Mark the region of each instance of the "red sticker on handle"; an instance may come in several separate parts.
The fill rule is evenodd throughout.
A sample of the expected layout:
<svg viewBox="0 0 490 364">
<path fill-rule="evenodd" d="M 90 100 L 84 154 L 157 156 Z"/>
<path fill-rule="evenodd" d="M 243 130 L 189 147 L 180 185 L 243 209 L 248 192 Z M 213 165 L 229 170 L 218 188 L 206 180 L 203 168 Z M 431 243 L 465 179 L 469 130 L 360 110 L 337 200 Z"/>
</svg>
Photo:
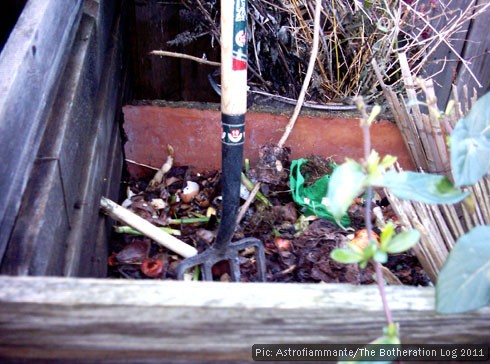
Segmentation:
<svg viewBox="0 0 490 364">
<path fill-rule="evenodd" d="M 241 70 L 245 70 L 247 67 L 247 61 L 245 61 L 233 58 L 232 63 L 232 70 L 237 71 Z"/>
</svg>

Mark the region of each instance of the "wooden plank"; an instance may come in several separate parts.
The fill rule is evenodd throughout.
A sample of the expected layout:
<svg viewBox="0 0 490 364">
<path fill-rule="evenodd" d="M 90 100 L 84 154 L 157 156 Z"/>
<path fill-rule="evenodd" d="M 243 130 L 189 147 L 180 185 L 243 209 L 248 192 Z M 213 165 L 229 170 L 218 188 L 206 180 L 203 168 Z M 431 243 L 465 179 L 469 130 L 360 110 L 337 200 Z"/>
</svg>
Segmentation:
<svg viewBox="0 0 490 364">
<path fill-rule="evenodd" d="M 181 95 L 181 100 L 187 101 L 220 102 L 220 97 L 213 89 L 207 76 L 219 68 L 187 60 L 180 60 L 180 73 Z M 220 48 L 219 44 L 216 40 L 212 41 L 210 36 L 205 36 L 200 38 L 188 45 L 182 46 L 177 49 L 166 47 L 163 49 L 177 51 L 197 57 L 202 58 L 204 54 L 208 60 L 220 62 Z M 185 22 L 181 18 L 181 23 Z M 214 43 L 214 48 L 210 45 Z M 217 79 L 220 80 L 218 75 Z"/>
<path fill-rule="evenodd" d="M 385 322 L 376 286 L 358 286 L 343 284 L 282 284 L 276 283 L 254 284 L 207 282 L 144 281 L 17 277 L 1 277 L 0 285 L 0 358 L 23 359 L 35 357 L 39 359 L 92 360 L 114 362 L 159 362 L 163 363 L 220 362 L 240 362 L 251 361 L 251 346 L 258 343 L 365 343 L 379 336 Z M 400 324 L 402 341 L 407 344 L 450 343 L 488 343 L 490 336 L 490 306 L 467 314 L 439 315 L 434 312 L 434 288 L 396 287 L 389 286 L 387 292 L 394 319 Z"/>
<path fill-rule="evenodd" d="M 59 159 L 66 202 L 71 217 L 75 206 L 79 202 L 80 177 L 88 161 L 83 159 L 83 154 L 93 137 L 90 132 L 94 124 L 93 114 L 95 106 L 93 101 L 96 96 L 102 68 L 102 62 L 96 58 L 96 51 L 95 22 L 93 18 L 85 14 L 82 18 L 75 42 L 63 78 L 63 82 L 60 86 L 38 154 L 42 158 L 52 158 Z"/>
<path fill-rule="evenodd" d="M 96 232 L 93 227 L 99 217 L 97 213 L 102 189 L 112 168 L 109 154 L 113 149 L 111 142 L 121 143 L 120 139 L 111 141 L 118 108 L 122 107 L 120 99 L 121 49 L 120 26 L 112 38 L 116 44 L 106 56 L 106 49 L 102 53 L 99 34 L 110 35 L 106 30 L 96 29 L 97 20 L 84 12 L 77 35 L 50 118 L 38 154 L 38 159 L 56 161 L 60 174 L 39 174 L 31 176 L 25 205 L 29 206 L 39 201 L 46 201 L 35 209 L 23 208 L 19 221 L 34 221 L 35 232 L 22 224 L 15 228 L 15 241 L 10 241 L 9 250 L 15 251 L 14 260 L 4 259 L 6 272 L 12 273 L 41 275 L 52 274 L 63 275 L 76 260 L 77 271 L 79 266 L 84 267 L 84 275 L 89 275 L 87 267 L 92 267 Z M 56 211 L 63 211 L 69 219 L 55 225 L 49 218 L 42 218 L 42 213 L 51 217 Z M 40 260 L 31 258 L 29 254 L 40 254 L 43 258 L 39 267 L 35 266 Z M 99 21 L 99 26 L 112 26 L 112 21 Z M 106 269 L 106 257 L 97 264 Z M 100 79 L 104 67 L 104 80 L 101 88 Z M 46 196 L 57 197 L 60 193 L 62 199 L 51 198 L 46 200 Z M 89 9 L 97 16 L 101 15 L 96 9 Z M 120 180 L 111 180 L 118 187 Z M 107 19 L 112 18 L 111 14 L 103 14 Z M 87 3 L 99 5 L 91 0 Z M 56 234 L 45 234 L 54 230 Z M 35 248 L 29 249 L 35 241 Z M 42 191 L 38 186 L 45 186 Z"/>
<path fill-rule="evenodd" d="M 35 164 L 19 211 L 19 215 L 0 268 L 1 274 L 20 275 L 60 275 L 62 271 L 62 263 L 58 258 L 64 254 L 65 245 L 63 238 L 69 225 L 59 164 L 57 159 L 38 159 Z"/>
<path fill-rule="evenodd" d="M 146 0 L 142 1 L 134 1 L 130 23 L 130 53 L 132 70 L 134 77 L 134 83 L 133 90 L 135 99 L 154 99 L 179 100 L 181 96 L 180 73 L 180 60 L 175 58 L 160 58 L 147 54 L 153 50 L 166 47 L 166 42 L 174 38 L 179 33 L 179 10 L 181 6 L 176 3 L 166 3 L 154 0 Z"/>
<path fill-rule="evenodd" d="M 61 274 L 63 270 L 63 259 L 67 245 L 66 238 L 71 226 L 73 213 L 80 202 L 79 192 L 81 177 L 85 164 L 90 163 L 82 158 L 83 152 L 89 143 L 91 135 L 89 131 L 93 122 L 92 117 L 94 106 L 92 101 L 95 97 L 102 66 L 97 67 L 94 49 L 95 44 L 94 21 L 90 16 L 83 15 L 73 48 L 63 76 L 63 82 L 60 86 L 38 153 L 38 160 L 46 160 L 55 161 L 59 174 L 31 174 L 22 205 L 26 206 L 19 211 L 19 217 L 14 228 L 15 238 L 10 240 L 6 256 L 2 263 L 4 271 L 35 275 Z M 68 220 L 52 221 L 59 211 L 63 211 Z M 32 204 L 37 205 L 36 209 L 28 208 Z M 30 228 L 29 223 L 34 225 L 36 230 Z M 52 197 L 46 200 L 46 196 Z M 18 253 L 12 255 L 13 251 Z"/>
<path fill-rule="evenodd" d="M 98 232 L 93 226 L 98 226 L 99 220 L 105 220 L 98 213 L 100 198 L 111 187 L 110 197 L 117 199 L 122 167 L 122 159 L 121 140 L 119 136 L 119 121 L 123 86 L 121 82 L 123 63 L 123 45 L 122 28 L 124 24 L 119 16 L 112 33 L 111 44 L 106 53 L 103 76 L 97 96 L 94 117 L 94 125 L 88 133 L 92 142 L 85 151 L 82 159 L 89 162 L 82 168 L 81 187 L 77 194 L 81 202 L 74 213 L 72 229 L 67 237 L 68 247 L 65 263 L 64 275 L 73 276 L 100 276 L 106 272 L 107 247 L 101 249 L 96 243 Z M 104 243 L 107 245 L 107 236 Z M 116 171 L 116 176 L 111 175 Z M 117 187 L 115 191 L 113 187 Z"/>
<path fill-rule="evenodd" d="M 74 36 L 81 14 L 83 0 L 63 1 L 29 0 L 0 56 L 0 91 L 2 95 L 0 99 L 0 154 L 7 163 L 0 164 L 0 216 L 0 258 L 4 254 L 28 180 L 27 176 L 32 168 L 42 134 L 46 125 L 46 116 L 54 99 L 58 83 L 62 75 L 61 71 L 66 63 Z"/>
<path fill-rule="evenodd" d="M 470 64 L 471 69 L 481 84 L 480 88 L 466 68 L 459 65 L 458 75 L 455 82 L 458 91 L 458 95 L 463 95 L 463 88 L 465 85 L 472 96 L 472 89 L 476 89 L 477 97 L 480 97 L 490 90 L 490 39 L 487 34 L 490 34 L 490 6 L 486 11 L 473 20 L 471 22 L 466 40 L 463 56 Z M 478 0 L 478 6 L 488 5 L 490 0 Z"/>
<path fill-rule="evenodd" d="M 89 264 L 79 270 L 78 276 L 103 277 L 107 277 L 107 257 L 110 255 L 108 242 L 113 234 L 113 229 L 114 221 L 98 213 L 96 222 L 97 234 L 94 240 L 94 247 L 88 260 Z M 112 149 L 109 154 L 112 164 L 111 168 L 108 171 L 108 175 L 103 196 L 111 196 L 115 200 L 120 197 L 121 178 L 123 169 L 123 155 L 121 131 L 120 125 L 114 125 L 113 134 L 111 140 Z"/>
<path fill-rule="evenodd" d="M 450 95 L 451 87 L 457 76 L 459 60 L 455 52 L 462 56 L 465 43 L 465 39 L 470 25 L 470 21 L 466 21 L 461 27 L 451 40 L 451 45 L 455 53 L 443 42 L 438 46 L 428 59 L 425 67 L 425 71 L 428 76 L 435 75 L 433 78 L 435 85 L 435 92 L 437 96 L 439 109 L 444 110 Z M 440 15 L 430 23 L 437 31 L 440 31 L 449 24 L 450 20 L 465 9 L 471 4 L 475 3 L 476 0 L 460 0 L 456 1 L 445 2 L 442 7 L 440 3 L 431 16 L 435 16 Z M 423 0 L 427 9 L 430 9 L 430 0 Z M 433 31 L 430 35 L 434 35 Z"/>
<path fill-rule="evenodd" d="M 114 24 L 115 16 L 119 11 L 121 2 L 102 0 L 84 0 L 84 13 L 91 16 L 96 21 L 96 36 L 97 54 L 96 59 L 104 60 L 106 51 L 109 45 L 110 41 L 111 32 Z"/>
<path fill-rule="evenodd" d="M 135 1 L 131 11 L 132 15 L 130 25 L 130 55 L 132 59 L 131 65 L 134 76 L 133 99 L 160 99 L 177 101 L 181 100 L 210 102 L 209 101 L 219 102 L 219 97 L 213 90 L 208 81 L 208 74 L 217 68 L 208 66 L 191 61 L 168 57 L 159 57 L 147 54 L 154 50 L 163 50 L 188 54 L 201 58 L 205 54 L 208 59 L 219 61 L 219 43 L 214 40 L 214 48 L 211 47 L 212 42 L 209 36 L 204 36 L 186 45 L 168 45 L 167 41 L 172 40 L 183 30 L 193 28 L 180 13 L 185 8 L 178 2 L 164 2 L 156 0 Z"/>
<path fill-rule="evenodd" d="M 91 259 L 90 277 L 107 277 L 107 270 L 106 259 L 109 255 L 108 246 L 108 242 L 113 232 L 113 221 L 99 214 L 96 226 L 97 228 L 97 235 L 95 239 L 95 245 Z M 116 200 L 120 196 L 121 180 L 124 162 L 123 158 L 122 131 L 122 126 L 114 124 L 111 142 L 113 148 L 108 157 L 112 160 L 112 167 L 108 174 L 108 177 L 104 186 L 104 196 L 111 196 Z M 130 83 L 130 74 L 128 64 L 129 60 L 126 56 L 124 64 L 122 68 L 124 71 L 120 80 L 122 90 L 123 94 L 117 107 L 119 118 L 122 118 L 122 104 L 128 99 L 131 92 L 128 86 Z M 122 34 L 119 35 L 119 39 L 128 39 L 127 26 L 122 26 Z M 120 21 L 127 22 L 127 19 L 123 17 Z M 120 14 L 127 14 L 128 12 L 123 10 Z M 78 277 L 84 273 L 80 270 Z"/>
</svg>

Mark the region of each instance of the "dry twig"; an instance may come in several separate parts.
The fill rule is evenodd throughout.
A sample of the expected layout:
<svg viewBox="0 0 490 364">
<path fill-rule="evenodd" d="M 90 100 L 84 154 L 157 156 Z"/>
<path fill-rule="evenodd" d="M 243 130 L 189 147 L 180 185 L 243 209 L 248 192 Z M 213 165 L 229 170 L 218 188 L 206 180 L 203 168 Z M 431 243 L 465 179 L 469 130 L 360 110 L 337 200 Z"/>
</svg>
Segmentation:
<svg viewBox="0 0 490 364">
<path fill-rule="evenodd" d="M 219 62 L 209 61 L 205 59 L 200 58 L 185 54 L 179 53 L 160 50 L 154 50 L 149 53 L 151 55 L 161 56 L 165 56 L 190 60 L 203 64 L 218 67 L 221 65 Z"/>
<path fill-rule="evenodd" d="M 278 147 L 282 148 L 284 145 L 294 127 L 296 121 L 299 115 L 313 72 L 318 51 L 320 23 L 321 0 L 316 0 L 314 23 L 314 33 L 312 50 L 310 56 L 307 73 L 296 105 L 293 114 L 290 119 L 281 138 L 278 143 Z M 245 204 L 241 208 L 237 220 L 237 224 L 241 221 L 252 201 L 259 190 L 261 183 L 259 181 L 251 192 Z"/>
</svg>

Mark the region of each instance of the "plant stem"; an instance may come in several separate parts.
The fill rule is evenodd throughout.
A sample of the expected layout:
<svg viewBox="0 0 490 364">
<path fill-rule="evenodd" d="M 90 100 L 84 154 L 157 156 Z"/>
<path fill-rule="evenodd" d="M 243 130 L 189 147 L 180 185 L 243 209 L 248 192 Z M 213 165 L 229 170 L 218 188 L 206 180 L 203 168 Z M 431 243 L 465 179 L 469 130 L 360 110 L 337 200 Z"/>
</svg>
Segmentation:
<svg viewBox="0 0 490 364">
<path fill-rule="evenodd" d="M 358 108 L 362 115 L 361 126 L 363 133 L 364 159 L 367 164 L 371 151 L 371 147 L 370 128 L 369 117 L 367 114 L 364 102 L 360 96 L 356 101 Z M 389 325 L 393 324 L 392 314 L 388 304 L 384 285 L 385 283 L 381 269 L 381 264 L 373 259 L 372 262 L 374 266 L 375 270 L 377 284 L 380 294 L 383 306 L 385 317 L 388 324 Z M 365 211 L 365 223 L 369 242 L 373 245 L 372 233 L 373 227 L 371 217 L 371 211 L 373 191 L 372 187 L 368 186 L 366 190 Z"/>
<path fill-rule="evenodd" d="M 139 231 L 134 229 L 129 226 L 115 226 L 114 229 L 116 233 L 128 234 L 135 235 L 145 235 L 140 232 Z M 181 233 L 179 230 L 173 229 L 166 227 L 157 227 L 161 230 L 169 234 L 174 235 L 181 235 Z"/>
<path fill-rule="evenodd" d="M 393 324 L 393 321 L 391 311 L 389 307 L 384 286 L 385 284 L 381 267 L 381 263 L 374 260 L 372 262 L 375 269 L 376 279 L 382 302 L 385 316 L 386 320 L 389 325 Z M 372 227 L 371 213 L 372 195 L 372 187 L 368 187 L 366 191 L 365 214 L 365 221 L 368 239 L 371 243 L 372 240 Z M 366 128 L 369 129 L 369 125 L 362 128 Z"/>
<path fill-rule="evenodd" d="M 374 261 L 374 266 L 376 275 L 376 279 L 381 298 L 383 306 L 385 317 L 386 320 L 388 325 L 392 325 L 393 321 L 391 311 L 389 307 L 384 286 L 385 283 L 381 269 L 381 263 Z"/>
<path fill-rule="evenodd" d="M 172 219 L 168 219 L 168 224 L 171 225 L 194 224 L 192 223 L 205 223 L 209 222 L 209 217 L 196 217 L 194 218 L 188 218 Z"/>
<path fill-rule="evenodd" d="M 254 190 L 255 186 L 253 182 L 242 172 L 241 175 L 241 182 L 250 192 Z M 267 206 L 271 207 L 272 203 L 268 200 L 266 196 L 264 195 L 259 191 L 257 191 L 255 197 Z"/>
<path fill-rule="evenodd" d="M 179 53 L 160 50 L 154 50 L 149 53 L 150 55 L 165 56 L 179 58 L 191 60 L 199 63 L 206 64 L 206 65 L 219 67 L 221 64 L 218 62 L 209 61 L 204 59 L 185 54 Z"/>
</svg>

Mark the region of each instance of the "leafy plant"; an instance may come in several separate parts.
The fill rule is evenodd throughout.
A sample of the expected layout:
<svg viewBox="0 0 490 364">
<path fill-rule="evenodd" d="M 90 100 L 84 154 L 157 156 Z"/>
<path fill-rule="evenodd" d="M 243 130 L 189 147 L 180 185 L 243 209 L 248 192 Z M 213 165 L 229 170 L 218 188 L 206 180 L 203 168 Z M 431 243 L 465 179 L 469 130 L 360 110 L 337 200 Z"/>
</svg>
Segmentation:
<svg viewBox="0 0 490 364">
<path fill-rule="evenodd" d="M 463 312 L 479 308 L 490 303 L 490 226 L 477 226 L 468 233 L 461 237 L 451 251 L 439 275 L 436 290 L 436 308 L 439 313 L 452 313 Z"/>
<path fill-rule="evenodd" d="M 392 156 L 380 157 L 371 147 L 370 142 L 369 127 L 380 111 L 374 107 L 371 114 L 367 116 L 362 99 L 357 99 L 358 107 L 364 116 L 361 122 L 364 138 L 364 159 L 359 162 L 349 159 L 335 169 L 330 179 L 327 200 L 328 207 L 338 222 L 358 195 L 366 193 L 366 208 L 365 219 L 369 245 L 363 248 L 351 243 L 345 248 L 337 248 L 330 254 L 333 259 L 342 263 L 357 263 L 363 268 L 371 261 L 375 267 L 376 277 L 388 326 L 384 329 L 391 333 L 375 340 L 399 340 L 397 331 L 392 328 L 397 326 L 392 320 L 384 290 L 384 284 L 380 264 L 387 262 L 389 253 L 399 253 L 409 249 L 418 242 L 420 235 L 417 230 L 410 230 L 395 234 L 394 224 L 387 224 L 382 231 L 379 244 L 372 239 L 372 228 L 370 216 L 372 189 L 379 187 L 387 188 L 400 199 L 407 199 L 430 204 L 451 204 L 460 202 L 469 197 L 469 192 L 460 189 L 460 187 L 475 183 L 483 176 L 487 174 L 490 168 L 490 108 L 486 107 L 490 101 L 490 92 L 477 102 L 467 117 L 458 122 L 451 136 L 451 159 L 455 184 L 445 177 L 440 175 L 410 172 L 400 172 L 390 169 L 397 159 Z M 440 274 L 437 286 L 437 312 L 461 312 L 480 307 L 490 302 L 490 226 L 479 226 L 460 238 L 450 254 Z"/>
<path fill-rule="evenodd" d="M 451 251 L 440 273 L 436 287 L 436 310 L 440 313 L 458 313 L 479 308 L 490 303 L 490 226 L 477 226 L 459 239 Z M 452 172 L 456 185 L 463 186 L 475 184 L 490 171 L 490 92 L 477 101 L 466 117 L 458 121 L 450 137 L 450 145 Z"/>
<path fill-rule="evenodd" d="M 463 119 L 459 120 L 451 134 L 450 141 L 450 147 L 452 171 L 456 186 L 462 186 L 474 184 L 490 171 L 490 93 L 487 93 L 476 102 L 467 116 Z"/>
</svg>

